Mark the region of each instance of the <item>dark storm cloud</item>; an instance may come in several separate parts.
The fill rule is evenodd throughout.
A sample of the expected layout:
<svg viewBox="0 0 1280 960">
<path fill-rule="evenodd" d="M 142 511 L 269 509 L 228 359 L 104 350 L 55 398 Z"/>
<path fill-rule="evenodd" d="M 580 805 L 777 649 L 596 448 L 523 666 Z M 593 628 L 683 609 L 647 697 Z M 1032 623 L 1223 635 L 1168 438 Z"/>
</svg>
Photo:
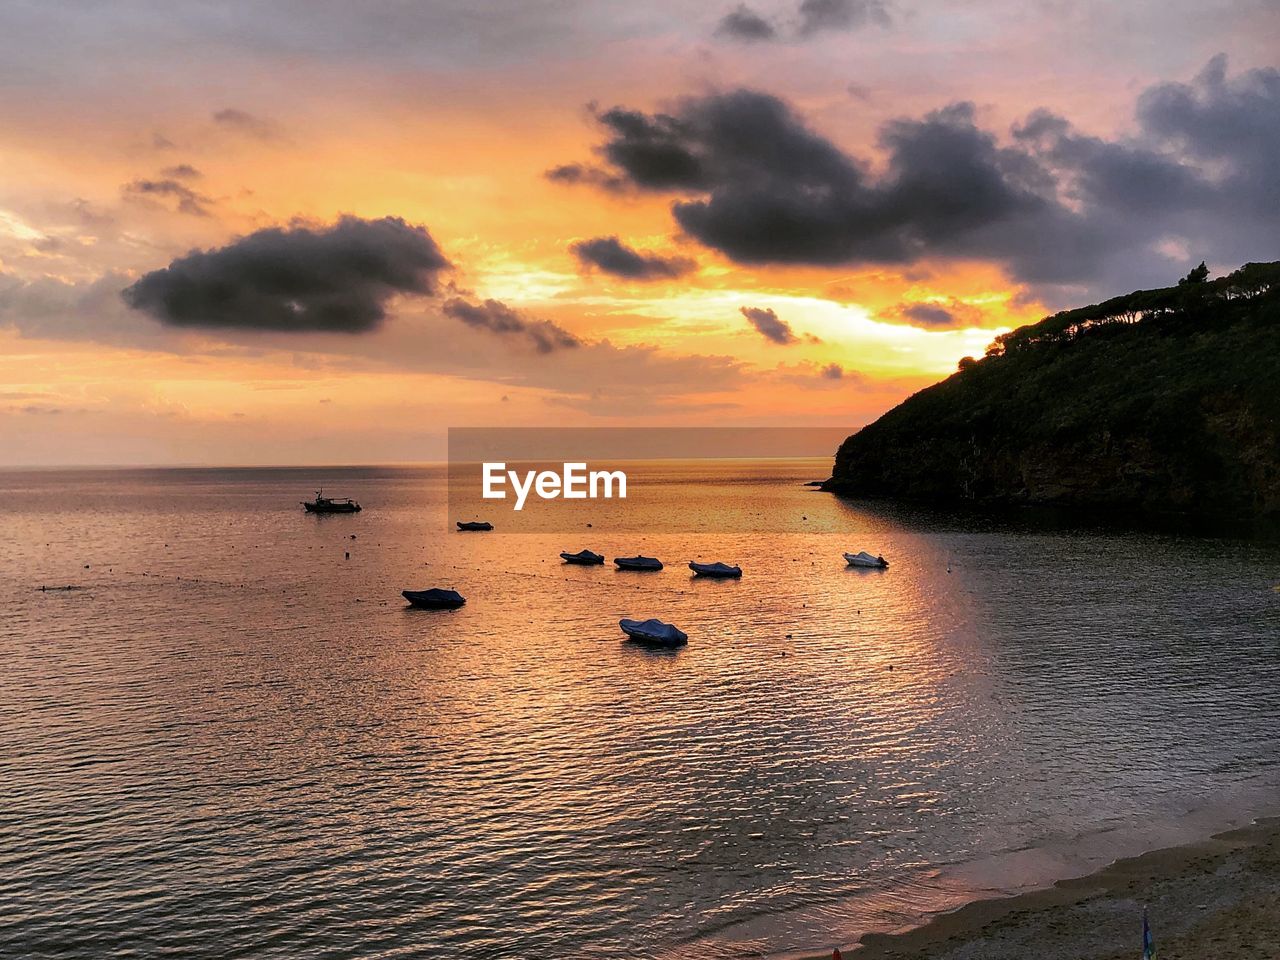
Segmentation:
<svg viewBox="0 0 1280 960">
<path fill-rule="evenodd" d="M 649 114 L 620 107 L 594 113 L 607 138 L 595 150 L 613 169 L 594 173 L 595 178 L 611 176 L 635 189 L 659 192 L 707 193 L 753 181 L 782 179 L 792 167 L 803 181 L 818 179 L 847 187 L 856 184 L 859 174 L 846 156 L 833 144 L 808 130 L 781 99 L 755 91 L 743 90 L 679 101 L 674 112 Z M 569 165 L 579 170 L 595 169 L 581 165 Z"/>
<path fill-rule="evenodd" d="M 676 189 L 700 189 L 710 185 L 709 173 L 697 152 L 697 144 L 693 129 L 686 120 L 663 114 L 646 115 L 640 112 L 616 107 L 596 115 L 599 122 L 612 132 L 612 136 L 600 149 L 601 156 L 625 174 L 634 185 L 643 189 L 661 190 Z"/>
<path fill-rule="evenodd" d="M 1045 225 L 1049 202 L 1033 189 L 1035 171 L 1021 157 L 999 148 L 993 137 L 974 126 L 972 105 L 958 103 L 915 120 L 894 120 L 881 131 L 881 144 L 888 156 L 887 173 L 874 181 L 865 175 L 861 164 L 809 129 L 779 100 L 761 93 L 741 92 L 706 99 L 692 108 L 707 167 L 714 171 L 713 185 L 703 198 L 677 202 L 672 211 L 684 231 L 739 262 L 832 264 L 856 262 L 905 263 L 967 243 L 980 255 L 1017 254 L 1028 230 Z M 982 233 L 995 223 L 1004 226 L 995 236 Z"/>
<path fill-rule="evenodd" d="M 531 319 L 527 318 L 500 301 L 488 299 L 480 303 L 473 303 L 454 297 L 443 304 L 443 312 L 471 327 L 484 330 L 502 336 L 519 336 L 527 339 L 539 353 L 545 354 L 559 350 L 579 347 L 582 343 L 577 337 L 551 321 Z"/>
<path fill-rule="evenodd" d="M 172 178 L 162 179 L 138 179 L 124 185 L 121 190 L 127 199 L 170 199 L 174 201 L 179 212 L 200 217 L 209 215 L 208 205 L 212 202 L 211 198 L 198 193 L 184 183 Z"/>
<path fill-rule="evenodd" d="M 803 0 L 799 8 L 800 22 L 798 28 L 800 35 L 806 36 L 825 31 L 838 31 L 855 29 L 871 23 L 887 26 L 890 21 L 888 5 L 880 0 Z"/>
<path fill-rule="evenodd" d="M 168 267 L 146 274 L 121 294 L 127 304 L 173 326 L 227 328 L 296 332 L 317 331 L 359 333 L 375 329 L 384 320 L 386 302 L 397 294 L 434 294 L 438 275 L 450 265 L 426 229 L 392 216 L 372 221 L 348 216 L 329 227 L 295 226 L 263 229 L 215 250 L 192 252 L 173 261 Z"/>
<path fill-rule="evenodd" d="M 716 30 L 716 35 L 747 42 L 756 42 L 774 40 L 777 36 L 777 31 L 771 23 L 746 5 L 741 4 L 721 18 Z"/>
<path fill-rule="evenodd" d="M 700 191 L 711 187 L 711 179 L 696 151 L 698 146 L 696 132 L 686 120 L 660 113 L 651 115 L 618 107 L 601 112 L 592 104 L 591 109 L 597 122 L 608 131 L 608 138 L 596 151 L 614 170 L 605 170 L 589 164 L 575 163 L 560 165 L 546 172 L 546 177 L 552 181 L 571 184 L 583 183 L 614 191 L 637 189 L 644 191 Z"/>
<path fill-rule="evenodd" d="M 1184 146 L 1192 156 L 1203 159 L 1220 159 L 1229 161 L 1242 173 L 1280 177 L 1273 160 L 1280 149 L 1280 122 L 1276 118 L 1276 106 L 1280 99 L 1280 72 L 1272 68 L 1249 71 L 1232 79 L 1227 76 L 1227 57 L 1220 53 L 1208 63 L 1192 84 L 1176 83 L 1160 84 L 1144 92 L 1138 102 L 1138 116 L 1146 129 L 1167 140 Z"/>
<path fill-rule="evenodd" d="M 1163 282 L 1202 259 L 1231 264 L 1271 256 L 1280 222 L 1280 70 L 1260 69 L 1229 76 L 1223 59 L 1217 57 L 1190 83 L 1159 84 L 1138 97 L 1135 134 L 1111 141 L 1078 133 L 1066 119 L 1039 110 L 1002 140 L 978 125 L 973 105 L 958 102 L 920 117 L 895 119 L 880 128 L 881 173 L 809 128 L 785 102 L 765 93 L 743 90 L 684 99 L 665 112 L 650 114 L 619 107 L 596 113 L 606 137 L 596 151 L 606 164 L 595 176 L 616 179 L 636 190 L 683 194 L 671 210 L 686 234 L 740 263 L 908 264 L 927 259 L 974 259 L 1001 263 L 1016 280 L 1056 290 L 1068 285 L 1104 288 Z M 1193 264 L 1172 263 L 1161 247 L 1172 237 L 1190 246 Z"/>
<path fill-rule="evenodd" d="M 669 257 L 641 253 L 625 245 L 615 236 L 589 239 L 572 244 L 570 250 L 584 267 L 595 268 L 612 275 L 629 279 L 648 280 L 677 278 L 696 270 L 696 263 L 691 259 L 677 256 Z"/>
<path fill-rule="evenodd" d="M 779 318 L 773 309 L 749 307 L 741 307 L 740 312 L 756 330 L 768 340 L 781 345 L 790 345 L 800 341 L 787 322 Z"/>
</svg>

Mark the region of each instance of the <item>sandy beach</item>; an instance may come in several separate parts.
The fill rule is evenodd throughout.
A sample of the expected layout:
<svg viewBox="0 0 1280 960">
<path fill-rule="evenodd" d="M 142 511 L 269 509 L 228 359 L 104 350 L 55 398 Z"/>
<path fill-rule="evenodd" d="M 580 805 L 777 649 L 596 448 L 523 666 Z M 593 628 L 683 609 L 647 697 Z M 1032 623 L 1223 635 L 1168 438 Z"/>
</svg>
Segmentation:
<svg viewBox="0 0 1280 960">
<path fill-rule="evenodd" d="M 1020 960 L 1033 956 L 1042 960 L 1131 960 L 1140 954 L 1142 907 L 1147 906 L 1160 960 L 1263 960 L 1280 956 L 1280 819 L 1272 818 L 1195 843 L 1159 850 L 1116 862 L 1088 876 L 1062 881 L 1051 887 L 1008 898 L 977 901 L 904 933 L 867 935 L 859 946 L 843 950 L 845 954 L 863 960 Z"/>
</svg>

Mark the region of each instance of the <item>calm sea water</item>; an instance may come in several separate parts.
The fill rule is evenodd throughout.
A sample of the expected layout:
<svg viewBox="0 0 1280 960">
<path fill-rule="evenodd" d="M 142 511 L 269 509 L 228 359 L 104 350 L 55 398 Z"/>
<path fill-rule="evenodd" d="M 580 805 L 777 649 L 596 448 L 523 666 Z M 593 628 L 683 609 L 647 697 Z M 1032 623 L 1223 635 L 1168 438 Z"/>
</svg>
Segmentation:
<svg viewBox="0 0 1280 960">
<path fill-rule="evenodd" d="M 600 524 L 575 536 L 446 534 L 443 472 L 432 468 L 11 472 L 0 474 L 0 957 L 495 958 L 739 957 L 846 945 L 867 928 L 900 925 L 971 895 L 1085 870 L 1120 853 L 1277 806 L 1280 777 L 1280 548 L 1263 542 L 1096 530 L 1041 530 L 843 502 L 799 485 L 827 473 L 827 461 L 666 468 L 644 510 L 784 511 L 808 517 L 814 533 L 623 536 Z M 659 654 L 621 643 L 620 616 L 670 619 L 691 635 L 687 649 Z M 644 551 L 669 563 L 659 575 L 561 566 L 556 553 L 588 547 L 612 556 Z M 456 613 L 406 610 L 400 588 L 456 587 L 470 602 Z M 297 503 L 319 484 L 365 503 L 358 516 L 308 517 Z M 693 581 L 684 565 L 691 558 L 741 563 L 741 582 Z M 839 554 L 866 548 L 894 561 L 887 573 L 847 570 Z"/>
</svg>

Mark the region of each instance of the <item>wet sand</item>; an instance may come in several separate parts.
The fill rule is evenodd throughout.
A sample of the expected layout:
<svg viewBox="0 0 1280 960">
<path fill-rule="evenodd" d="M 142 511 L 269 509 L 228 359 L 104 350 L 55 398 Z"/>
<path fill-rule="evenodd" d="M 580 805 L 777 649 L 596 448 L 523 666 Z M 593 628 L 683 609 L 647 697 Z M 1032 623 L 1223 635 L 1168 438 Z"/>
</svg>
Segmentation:
<svg viewBox="0 0 1280 960">
<path fill-rule="evenodd" d="M 1280 956 L 1280 819 L 1267 819 L 1249 827 L 1221 833 L 1203 842 L 1160 850 L 1116 862 L 1095 873 L 1014 897 L 974 902 L 909 931 L 896 934 L 867 934 L 860 947 L 844 950 L 845 956 L 859 960 L 1002 960 L 1133 960 L 1141 954 L 1141 908 L 1147 907 L 1160 960 L 1272 960 Z"/>
</svg>

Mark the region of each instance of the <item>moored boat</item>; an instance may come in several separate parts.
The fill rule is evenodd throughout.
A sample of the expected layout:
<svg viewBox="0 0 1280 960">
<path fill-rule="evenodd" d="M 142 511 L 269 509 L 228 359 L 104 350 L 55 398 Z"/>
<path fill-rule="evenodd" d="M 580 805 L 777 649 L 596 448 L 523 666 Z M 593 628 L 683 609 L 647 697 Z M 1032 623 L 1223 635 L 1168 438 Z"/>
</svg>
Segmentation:
<svg viewBox="0 0 1280 960">
<path fill-rule="evenodd" d="M 643 621 L 638 621 L 624 618 L 619 621 L 621 629 L 633 641 L 649 645 L 671 648 L 687 645 L 688 635 L 673 625 L 654 618 Z"/>
<path fill-rule="evenodd" d="M 614 560 L 615 565 L 621 569 L 639 571 L 659 571 L 663 569 L 663 565 L 659 559 L 641 556 L 633 557 L 619 557 Z"/>
<path fill-rule="evenodd" d="M 849 566 L 865 568 L 883 569 L 887 569 L 889 565 L 888 561 L 882 556 L 874 556 L 865 551 L 862 551 L 856 554 L 845 553 L 843 555 Z"/>
<path fill-rule="evenodd" d="M 318 489 L 314 501 L 302 501 L 305 512 L 323 514 L 350 513 L 360 512 L 362 508 L 358 503 L 349 498 L 328 498 L 323 496 L 323 491 Z"/>
<path fill-rule="evenodd" d="M 493 524 L 487 521 L 456 521 L 458 531 L 489 531 L 493 530 Z"/>
<path fill-rule="evenodd" d="M 689 568 L 694 571 L 695 575 L 716 578 L 738 578 L 742 576 L 741 567 L 728 565 L 720 562 L 709 563 L 689 562 Z"/>
<path fill-rule="evenodd" d="M 602 565 L 605 561 L 605 556 L 585 549 L 577 553 L 560 552 L 559 556 L 568 564 L 585 565 Z"/>
<path fill-rule="evenodd" d="M 425 590 L 402 590 L 402 595 L 412 606 L 425 609 L 455 609 L 464 605 L 466 601 L 464 597 L 456 591 L 448 589 L 433 588 Z"/>
</svg>

